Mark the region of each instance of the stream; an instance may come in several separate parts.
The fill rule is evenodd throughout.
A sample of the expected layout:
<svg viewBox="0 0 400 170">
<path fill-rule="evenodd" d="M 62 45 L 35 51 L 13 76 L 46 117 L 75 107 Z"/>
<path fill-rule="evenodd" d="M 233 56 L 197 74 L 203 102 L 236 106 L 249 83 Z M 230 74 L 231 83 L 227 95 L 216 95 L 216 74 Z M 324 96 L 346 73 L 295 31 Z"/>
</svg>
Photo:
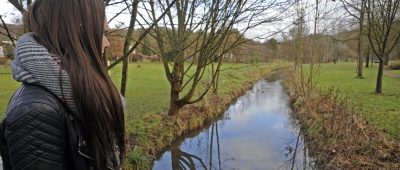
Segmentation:
<svg viewBox="0 0 400 170">
<path fill-rule="evenodd" d="M 230 106 L 221 119 L 215 121 L 208 127 L 200 131 L 193 134 L 189 134 L 183 138 L 178 140 L 165 152 L 161 156 L 158 160 L 154 161 L 153 170 L 180 169 L 241 169 L 245 170 L 284 169 L 314 169 L 312 158 L 309 157 L 307 148 L 303 147 L 304 141 L 297 122 L 291 115 L 292 111 L 287 93 L 279 80 L 261 80 L 254 85 L 252 89 L 248 91 L 234 103 Z"/>
</svg>

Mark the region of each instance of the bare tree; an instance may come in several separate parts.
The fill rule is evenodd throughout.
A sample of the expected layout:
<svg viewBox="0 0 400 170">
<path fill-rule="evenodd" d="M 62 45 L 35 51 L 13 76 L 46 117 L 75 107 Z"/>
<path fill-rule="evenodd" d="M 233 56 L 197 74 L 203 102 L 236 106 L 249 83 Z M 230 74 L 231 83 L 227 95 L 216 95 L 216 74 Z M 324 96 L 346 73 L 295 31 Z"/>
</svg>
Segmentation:
<svg viewBox="0 0 400 170">
<path fill-rule="evenodd" d="M 371 54 L 370 46 L 368 42 L 366 57 L 366 62 L 365 67 L 368 68 L 369 68 L 370 64 L 370 60 L 373 61 Z M 371 66 L 372 68 L 372 63 Z"/>
<path fill-rule="evenodd" d="M 138 46 L 141 42 L 151 31 L 158 23 L 158 22 L 164 18 L 164 17 L 174 5 L 176 1 L 177 0 L 172 0 L 168 5 L 167 3 L 166 8 L 164 5 L 165 10 L 163 12 L 156 20 L 151 23 L 149 23 L 150 26 L 144 30 L 142 34 L 137 38 L 135 44 L 132 46 L 130 48 L 127 53 L 123 54 L 124 55 L 109 65 L 107 69 L 109 70 L 113 68 L 125 59 L 129 57 L 129 53 L 130 55 Z M 136 13 L 141 16 L 143 15 L 140 13 Z M 142 2 L 144 3 L 143 0 Z M 139 24 L 140 26 L 140 23 Z"/>
<path fill-rule="evenodd" d="M 186 105 L 195 103 L 199 101 L 205 96 L 217 79 L 222 62 L 223 55 L 228 51 L 241 43 L 239 40 L 247 30 L 260 24 L 273 21 L 276 18 L 270 17 L 262 19 L 256 17 L 267 9 L 272 7 L 277 4 L 277 1 L 270 2 L 262 0 L 260 1 L 252 1 L 240 0 L 236 1 L 214 0 L 209 1 L 195 0 L 182 0 L 176 2 L 173 8 L 167 14 L 160 24 L 157 24 L 152 35 L 157 39 L 157 51 L 162 58 L 166 77 L 171 86 L 170 93 L 170 100 L 169 115 L 173 115 L 177 113 L 179 109 Z M 148 22 L 154 22 L 156 19 L 156 11 L 165 11 L 164 6 L 169 3 L 169 0 L 161 0 L 155 1 L 151 0 L 148 16 Z M 232 39 L 232 31 L 234 26 L 242 22 L 241 35 L 235 39 Z"/>
<path fill-rule="evenodd" d="M 14 48 L 15 46 L 15 45 L 14 41 L 16 40 L 12 35 L 10 31 L 10 30 L 5 22 L 2 17 L 2 15 L 0 15 L 0 20 L 3 26 L 1 27 L 5 30 L 5 34 L 4 32 L 0 32 L 0 34 L 7 36 L 10 40 Z"/>
<path fill-rule="evenodd" d="M 25 13 L 26 9 L 24 8 L 23 1 L 15 0 L 7 0 L 19 11 L 20 11 L 21 14 Z M 29 0 L 26 2 L 30 5 L 32 2 L 33 1 Z"/>
<path fill-rule="evenodd" d="M 128 7 L 131 6 L 132 8 L 130 11 L 131 15 L 130 22 L 126 36 L 123 53 L 126 54 L 130 54 L 129 51 L 129 49 L 131 45 L 132 40 L 132 36 L 134 29 L 134 27 L 136 20 L 138 9 L 139 0 L 133 0 L 132 4 L 127 4 L 129 3 L 125 2 Z M 127 82 L 128 70 L 128 58 L 125 58 L 123 61 L 122 73 L 121 82 L 121 88 L 120 92 L 124 97 L 126 93 Z"/>
<path fill-rule="evenodd" d="M 308 33 L 308 29 L 305 22 L 305 10 L 301 2 L 301 0 L 296 1 L 296 18 L 294 22 L 294 27 L 290 32 L 293 39 L 293 43 L 296 54 L 293 56 L 295 57 L 294 62 L 294 66 L 296 70 L 300 68 L 303 63 L 304 53 L 305 37 L 306 37 Z"/>
<path fill-rule="evenodd" d="M 118 15 L 122 14 L 123 11 L 128 10 L 129 10 L 131 16 L 130 19 L 130 23 L 127 29 L 127 34 L 126 32 L 124 43 L 123 56 L 108 66 L 109 70 L 116 66 L 118 63 L 123 62 L 121 78 L 121 93 L 124 97 L 126 94 L 127 85 L 128 69 L 128 56 L 132 54 L 132 52 L 136 49 L 143 39 L 153 28 L 157 23 L 158 21 L 162 19 L 173 5 L 175 2 L 175 0 L 166 5 L 166 11 L 159 16 L 150 27 L 147 28 L 139 38 L 135 40 L 136 44 L 132 44 L 134 41 L 132 36 L 134 31 L 135 23 L 137 20 L 139 2 L 141 1 L 137 0 L 133 0 L 131 4 L 126 1 L 118 1 L 113 3 L 109 0 L 105 0 L 106 5 L 110 6 L 111 5 L 116 5 L 121 3 L 125 3 L 126 7 L 126 8 L 123 9 L 110 19 L 110 21 L 117 17 Z"/>
<path fill-rule="evenodd" d="M 320 65 L 318 60 L 321 56 L 321 54 L 318 54 L 317 51 L 317 42 L 319 38 L 318 33 L 318 27 L 320 18 L 322 13 L 320 7 L 321 0 L 315 0 L 315 9 L 313 25 L 313 34 L 314 34 L 311 39 L 311 56 L 309 72 L 308 79 L 308 87 L 309 89 L 307 90 L 308 94 L 307 96 L 309 97 L 310 95 L 310 89 L 313 88 L 314 88 L 314 83 L 316 74 L 318 74 Z"/>
<path fill-rule="evenodd" d="M 341 0 L 342 3 L 344 8 L 347 12 L 349 14 L 357 20 L 359 25 L 358 42 L 357 48 L 358 54 L 357 74 L 357 75 L 358 78 L 362 78 L 363 61 L 362 52 L 362 40 L 364 27 L 365 13 L 365 6 L 366 0 Z"/>
<path fill-rule="evenodd" d="M 15 31 L 12 31 L 4 20 L 3 17 L 5 16 L 2 14 L 0 14 L 0 20 L 2 25 L 0 27 L 0 34 L 5 35 L 10 41 L 14 48 L 15 46 L 14 40 L 15 42 L 16 40 L 16 36 L 14 35 L 18 35 L 21 34 Z M 32 0 L 25 0 L 27 1 L 19 0 L 8 0 L 8 2 L 12 4 L 21 14 L 25 13 L 26 9 L 25 9 L 24 4 L 25 2 L 26 7 L 30 6 L 30 5 L 32 2 Z"/>
<path fill-rule="evenodd" d="M 384 65 L 384 61 L 389 59 L 389 55 L 394 48 L 397 42 L 399 42 L 400 36 L 400 22 L 398 17 L 399 13 L 400 4 L 400 0 L 367 0 L 366 6 L 367 18 L 369 27 L 368 28 L 368 37 L 372 50 L 376 56 L 379 60 L 379 65 L 376 85 L 375 92 L 381 95 L 382 91 L 382 80 Z"/>
</svg>

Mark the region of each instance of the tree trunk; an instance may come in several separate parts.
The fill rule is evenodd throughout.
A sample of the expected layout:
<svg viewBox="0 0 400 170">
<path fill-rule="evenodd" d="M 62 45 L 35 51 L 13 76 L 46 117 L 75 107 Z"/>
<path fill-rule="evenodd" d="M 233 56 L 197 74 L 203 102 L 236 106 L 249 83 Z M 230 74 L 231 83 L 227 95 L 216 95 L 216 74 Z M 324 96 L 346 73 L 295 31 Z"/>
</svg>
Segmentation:
<svg viewBox="0 0 400 170">
<path fill-rule="evenodd" d="M 370 66 L 373 67 L 374 59 L 373 54 L 371 57 L 371 61 Z"/>
<path fill-rule="evenodd" d="M 174 67 L 174 69 L 172 75 L 171 89 L 170 96 L 170 106 L 168 115 L 171 116 L 175 115 L 179 110 L 182 106 L 180 102 L 179 104 L 179 95 L 181 87 L 182 86 L 180 78 L 183 71 L 183 67 L 180 65 L 184 63 L 175 62 Z M 183 56 L 182 54 L 178 54 L 177 57 L 178 62 Z"/>
<path fill-rule="evenodd" d="M 216 76 L 213 82 L 211 83 L 213 83 L 212 88 L 213 88 L 212 90 L 213 94 L 218 94 L 219 78 L 219 73 L 220 73 L 217 66 L 217 68 L 214 68 L 214 62 L 211 64 L 212 68 L 212 75 L 214 75 L 215 73 Z"/>
<path fill-rule="evenodd" d="M 384 60 L 384 65 L 387 66 L 388 66 L 389 62 L 389 55 L 385 55 Z"/>
<path fill-rule="evenodd" d="M 358 61 L 357 76 L 358 78 L 362 78 L 363 61 L 362 52 L 362 36 L 364 24 L 364 3 L 361 3 L 360 15 L 359 22 L 359 26 L 358 49 Z"/>
<path fill-rule="evenodd" d="M 358 63 L 357 76 L 358 78 L 362 78 L 362 73 L 363 65 L 363 61 L 361 56 L 359 56 Z"/>
<path fill-rule="evenodd" d="M 369 62 L 370 58 L 369 53 L 367 53 L 366 58 L 366 63 L 365 67 L 368 68 L 369 68 Z"/>
<path fill-rule="evenodd" d="M 121 82 L 121 89 L 120 91 L 122 92 L 120 92 L 122 96 L 125 96 L 126 92 L 127 83 L 127 79 L 128 73 L 127 75 L 128 69 L 128 58 L 125 58 L 123 61 Z"/>
<path fill-rule="evenodd" d="M 379 64 L 377 79 L 375 93 L 380 94 L 382 93 L 382 80 L 383 76 L 384 60 L 383 62 L 384 58 L 381 58 Z"/>
<path fill-rule="evenodd" d="M 179 92 L 175 90 L 174 91 L 174 87 L 171 87 L 170 98 L 170 104 L 169 111 L 168 115 L 171 116 L 175 115 L 179 111 L 180 107 L 178 102 L 179 98 Z"/>
<path fill-rule="evenodd" d="M 362 34 L 361 33 L 362 33 L 362 29 L 360 29 L 360 33 L 358 42 L 358 60 L 357 73 L 357 77 L 360 78 L 362 77 L 363 61 L 363 57 L 361 56 L 362 54 L 361 55 L 362 51 L 361 46 L 362 46 L 362 42 L 361 38 Z M 361 23 L 360 26 L 362 25 Z"/>
<path fill-rule="evenodd" d="M 134 30 L 134 25 L 136 21 L 137 10 L 138 6 L 139 0 L 135 0 L 132 5 L 132 11 L 131 16 L 130 23 L 126 37 L 124 45 L 124 54 L 128 53 L 130 48 L 131 40 L 132 35 Z M 123 61 L 121 84 L 121 95 L 125 97 L 127 84 L 128 68 L 128 62 L 129 60 L 127 56 Z"/>
</svg>

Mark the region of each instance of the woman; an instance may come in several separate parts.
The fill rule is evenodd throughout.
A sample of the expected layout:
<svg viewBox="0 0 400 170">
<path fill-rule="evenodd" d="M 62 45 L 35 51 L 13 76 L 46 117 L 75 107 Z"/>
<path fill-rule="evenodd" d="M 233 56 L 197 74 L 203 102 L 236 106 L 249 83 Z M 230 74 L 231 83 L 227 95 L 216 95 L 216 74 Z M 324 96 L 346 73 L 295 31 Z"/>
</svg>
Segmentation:
<svg viewBox="0 0 400 170">
<path fill-rule="evenodd" d="M 32 32 L 26 34 L 19 38 L 15 51 L 15 58 L 12 65 L 14 79 L 23 83 L 21 87 L 15 92 L 9 103 L 0 131 L 1 154 L 5 169 L 38 169 L 42 170 L 71 169 L 121 169 L 125 151 L 124 138 L 124 127 L 123 100 L 110 79 L 102 59 L 103 49 L 109 45 L 104 33 L 107 27 L 105 16 L 105 7 L 102 0 L 36 0 L 25 15 L 25 26 Z"/>
</svg>

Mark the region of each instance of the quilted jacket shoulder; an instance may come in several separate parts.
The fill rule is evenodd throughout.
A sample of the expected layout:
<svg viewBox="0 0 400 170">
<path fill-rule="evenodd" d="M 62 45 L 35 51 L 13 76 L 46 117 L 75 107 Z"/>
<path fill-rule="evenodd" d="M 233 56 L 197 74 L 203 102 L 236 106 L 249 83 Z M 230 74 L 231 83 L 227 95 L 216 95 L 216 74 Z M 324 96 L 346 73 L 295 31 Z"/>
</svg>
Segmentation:
<svg viewBox="0 0 400 170">
<path fill-rule="evenodd" d="M 7 169 L 41 169 L 45 170 L 50 169 L 68 169 L 67 164 L 67 157 L 68 153 L 66 153 L 68 135 L 66 125 L 66 116 L 67 112 L 61 102 L 52 94 L 41 86 L 27 84 L 23 84 L 14 94 L 9 103 L 5 117 L 1 125 L 1 154 L 3 158 L 4 167 Z"/>
</svg>

